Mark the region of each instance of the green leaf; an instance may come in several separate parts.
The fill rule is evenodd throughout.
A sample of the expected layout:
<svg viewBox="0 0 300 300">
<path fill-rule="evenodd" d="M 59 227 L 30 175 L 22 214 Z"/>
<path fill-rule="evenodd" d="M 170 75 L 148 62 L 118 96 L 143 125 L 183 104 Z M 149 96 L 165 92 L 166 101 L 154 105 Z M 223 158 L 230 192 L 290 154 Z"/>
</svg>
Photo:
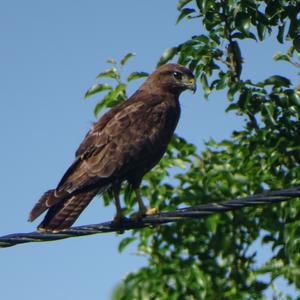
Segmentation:
<svg viewBox="0 0 300 300">
<path fill-rule="evenodd" d="M 128 82 L 139 79 L 145 77 L 149 76 L 149 73 L 145 72 L 134 72 L 130 74 L 127 79 Z"/>
<path fill-rule="evenodd" d="M 293 45 L 298 53 L 300 53 L 300 35 L 298 35 L 294 38 L 293 43 Z"/>
<path fill-rule="evenodd" d="M 126 238 L 125 238 L 120 242 L 118 247 L 118 251 L 121 252 L 131 243 L 137 239 L 134 237 L 128 237 Z"/>
<path fill-rule="evenodd" d="M 202 90 L 203 88 L 205 98 L 207 98 L 211 91 L 211 90 L 208 84 L 207 76 L 203 73 L 200 77 L 200 81 L 202 86 Z"/>
<path fill-rule="evenodd" d="M 215 234 L 217 229 L 218 224 L 220 219 L 220 216 L 218 215 L 213 215 L 209 217 L 208 217 L 206 221 L 206 224 L 208 228 L 209 232 L 212 232 L 210 233 Z"/>
<path fill-rule="evenodd" d="M 226 84 L 224 78 L 220 79 L 217 79 L 212 82 L 210 87 L 213 91 L 213 89 L 220 90 L 225 88 Z"/>
<path fill-rule="evenodd" d="M 214 3 L 215 5 L 214 1 L 206 0 L 196 0 L 197 7 L 198 7 L 200 11 L 204 14 L 206 14 L 209 8 L 214 8 Z"/>
<path fill-rule="evenodd" d="M 110 101 L 110 97 L 106 96 L 107 97 L 104 97 L 101 101 L 97 103 L 94 109 L 94 115 L 97 117 L 100 112 L 106 107 L 107 107 L 107 103 Z"/>
<path fill-rule="evenodd" d="M 239 109 L 238 108 L 238 105 L 235 103 L 231 103 L 226 109 L 225 111 L 228 112 L 235 110 Z"/>
<path fill-rule="evenodd" d="M 119 84 L 118 84 L 116 88 L 110 93 L 114 96 L 119 96 L 119 95 L 124 93 L 126 89 L 126 88 L 125 84 L 121 83 Z"/>
<path fill-rule="evenodd" d="M 86 99 L 90 98 L 93 95 L 97 93 L 104 92 L 102 91 L 112 90 L 112 87 L 107 84 L 96 84 L 92 86 L 86 93 L 84 97 Z"/>
<path fill-rule="evenodd" d="M 255 35 L 251 32 L 235 32 L 232 36 L 232 38 L 239 39 L 245 39 L 249 38 L 254 40 L 257 41 L 257 39 Z"/>
<path fill-rule="evenodd" d="M 133 53 L 129 53 L 127 54 L 126 54 L 122 60 L 121 59 L 120 63 L 122 66 L 125 65 L 128 60 L 134 56 L 136 55 Z"/>
<path fill-rule="evenodd" d="M 291 102 L 299 108 L 300 108 L 300 90 L 297 90 L 293 91 L 293 92 L 289 94 L 289 98 Z"/>
<path fill-rule="evenodd" d="M 107 70 L 98 74 L 96 78 L 110 78 L 118 80 L 119 79 L 119 75 L 116 68 L 113 67 L 113 68 Z"/>
<path fill-rule="evenodd" d="M 116 65 L 116 61 L 115 60 L 110 58 L 111 59 L 107 59 L 107 63 L 109 64 Z"/>
<path fill-rule="evenodd" d="M 273 58 L 275 61 L 290 61 L 290 59 L 287 55 L 279 53 L 278 53 L 274 55 Z"/>
<path fill-rule="evenodd" d="M 190 2 L 192 1 L 190 0 L 182 0 L 178 1 L 176 5 L 178 11 L 179 10 L 180 11 L 184 6 Z"/>
<path fill-rule="evenodd" d="M 240 32 L 247 33 L 248 33 L 251 25 L 251 21 L 250 17 L 247 13 L 243 12 L 238 12 L 235 18 L 235 21 L 236 27 Z"/>
<path fill-rule="evenodd" d="M 234 99 L 234 95 L 238 92 L 241 87 L 239 83 L 232 83 L 229 88 L 227 93 L 227 97 L 229 101 L 232 101 Z"/>
<path fill-rule="evenodd" d="M 181 11 L 181 12 L 177 19 L 176 24 L 178 24 L 182 19 L 186 17 L 192 13 L 196 12 L 195 11 L 194 9 L 187 8 L 183 8 Z"/>
<path fill-rule="evenodd" d="M 299 22 L 295 17 L 293 20 L 293 17 L 290 21 L 290 25 L 288 31 L 288 37 L 293 38 L 295 38 L 298 34 L 299 36 Z"/>
<path fill-rule="evenodd" d="M 202 42 L 203 44 L 207 44 L 209 43 L 209 39 L 206 35 L 202 34 L 200 35 L 191 37 L 194 39 L 192 40 L 194 40 Z"/>
<path fill-rule="evenodd" d="M 238 104 L 239 108 L 242 110 L 244 110 L 247 106 L 249 102 L 250 100 L 251 102 L 251 94 L 246 90 L 241 93 L 237 104 Z"/>
<path fill-rule="evenodd" d="M 269 85 L 280 86 L 289 87 L 291 85 L 291 81 L 285 77 L 279 75 L 275 75 L 266 79 L 264 82 L 265 85 Z"/>
<path fill-rule="evenodd" d="M 285 24 L 284 24 L 280 26 L 279 25 L 278 30 L 277 39 L 279 43 L 283 44 L 284 34 Z"/>
<path fill-rule="evenodd" d="M 276 120 L 274 118 L 274 106 L 270 103 L 266 103 L 263 105 L 263 109 L 264 108 L 266 113 L 265 118 L 266 116 L 268 120 L 274 127 L 276 124 Z"/>
<path fill-rule="evenodd" d="M 163 65 L 164 64 L 173 58 L 178 52 L 178 47 L 171 47 L 173 48 L 168 48 L 165 50 L 160 58 L 158 63 L 157 66 Z"/>
<path fill-rule="evenodd" d="M 94 110 L 94 115 L 96 116 L 105 108 L 110 108 L 115 106 L 125 99 L 125 92 L 126 86 L 123 84 L 119 84 L 115 89 L 111 91 L 98 103 L 97 104 Z"/>
<path fill-rule="evenodd" d="M 180 167 L 178 168 L 184 169 L 186 168 L 186 164 L 185 161 L 184 161 L 180 159 L 174 159 L 172 162 L 175 167 Z"/>
<path fill-rule="evenodd" d="M 259 23 L 257 26 L 257 33 L 260 41 L 263 41 L 265 37 L 267 31 L 267 27 L 262 23 Z"/>
</svg>

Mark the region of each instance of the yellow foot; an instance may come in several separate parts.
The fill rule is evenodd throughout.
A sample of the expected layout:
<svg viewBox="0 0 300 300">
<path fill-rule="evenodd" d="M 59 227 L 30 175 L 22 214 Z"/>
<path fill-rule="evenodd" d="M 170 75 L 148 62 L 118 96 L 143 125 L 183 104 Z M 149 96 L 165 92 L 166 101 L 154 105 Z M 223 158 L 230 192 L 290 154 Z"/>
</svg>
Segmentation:
<svg viewBox="0 0 300 300">
<path fill-rule="evenodd" d="M 62 233 L 60 232 L 68 230 L 68 228 L 60 229 L 51 229 L 39 228 L 38 226 L 37 230 L 38 232 L 45 233 Z"/>
<path fill-rule="evenodd" d="M 152 208 L 148 209 L 145 213 L 146 216 L 151 216 L 157 214 L 159 212 L 157 208 Z"/>
<path fill-rule="evenodd" d="M 131 215 L 131 219 L 132 219 L 136 221 L 138 221 L 142 219 L 142 218 L 146 216 L 150 216 L 154 215 L 158 213 L 158 209 L 156 208 L 149 208 L 151 209 L 140 210 L 137 212 Z"/>
<path fill-rule="evenodd" d="M 40 232 L 45 232 L 48 231 L 44 228 L 37 227 L 37 231 Z"/>
</svg>

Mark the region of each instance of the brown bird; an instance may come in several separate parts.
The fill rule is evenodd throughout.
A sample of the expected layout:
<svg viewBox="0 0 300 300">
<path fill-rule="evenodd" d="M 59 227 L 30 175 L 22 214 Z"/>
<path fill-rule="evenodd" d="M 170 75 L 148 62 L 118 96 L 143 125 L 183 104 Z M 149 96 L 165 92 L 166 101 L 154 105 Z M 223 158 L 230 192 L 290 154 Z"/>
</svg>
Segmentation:
<svg viewBox="0 0 300 300">
<path fill-rule="evenodd" d="M 114 219 L 118 222 L 123 216 L 119 198 L 119 194 L 122 182 L 126 181 L 135 192 L 139 208 L 138 216 L 141 217 L 148 213 L 139 193 L 139 189 L 143 176 L 159 162 L 165 152 L 173 134 L 180 115 L 179 94 L 187 88 L 195 91 L 196 87 L 194 77 L 191 71 L 185 67 L 177 64 L 167 64 L 158 68 L 127 101 L 123 102 L 106 113 L 93 125 L 76 152 L 76 158 L 63 177 L 56 188 L 45 192 L 29 214 L 29 221 L 33 221 L 46 210 L 48 210 L 44 219 L 37 229 L 43 231 L 58 231 L 69 228 L 76 220 L 96 194 L 109 190 L 113 195 L 117 212 Z"/>
</svg>

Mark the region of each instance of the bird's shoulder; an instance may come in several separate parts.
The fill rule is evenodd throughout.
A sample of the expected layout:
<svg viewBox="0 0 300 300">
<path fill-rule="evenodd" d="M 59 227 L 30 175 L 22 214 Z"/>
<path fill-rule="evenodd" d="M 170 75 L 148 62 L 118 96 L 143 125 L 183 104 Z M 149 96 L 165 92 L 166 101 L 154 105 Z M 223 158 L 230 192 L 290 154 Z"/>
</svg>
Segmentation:
<svg viewBox="0 0 300 300">
<path fill-rule="evenodd" d="M 137 122 L 143 122 L 151 112 L 160 113 L 162 109 L 162 106 L 168 106 L 169 101 L 167 96 L 159 93 L 149 93 L 148 91 L 138 90 L 127 100 L 121 103 L 104 114 L 91 128 L 80 145 L 76 152 L 76 157 L 85 157 L 91 155 L 95 150 L 99 150 L 108 143 L 111 137 L 115 136 L 126 129 L 130 124 L 134 124 Z"/>
</svg>

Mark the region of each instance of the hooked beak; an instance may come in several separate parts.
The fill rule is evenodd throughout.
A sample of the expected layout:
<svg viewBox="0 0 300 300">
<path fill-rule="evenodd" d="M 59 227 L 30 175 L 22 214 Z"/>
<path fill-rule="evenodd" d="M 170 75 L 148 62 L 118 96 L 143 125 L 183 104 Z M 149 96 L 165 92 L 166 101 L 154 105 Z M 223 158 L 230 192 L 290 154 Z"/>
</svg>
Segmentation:
<svg viewBox="0 0 300 300">
<path fill-rule="evenodd" d="M 197 89 L 196 83 L 194 78 L 187 78 L 185 85 L 187 89 L 189 89 L 193 91 L 194 94 L 196 91 L 196 87 Z"/>
</svg>

